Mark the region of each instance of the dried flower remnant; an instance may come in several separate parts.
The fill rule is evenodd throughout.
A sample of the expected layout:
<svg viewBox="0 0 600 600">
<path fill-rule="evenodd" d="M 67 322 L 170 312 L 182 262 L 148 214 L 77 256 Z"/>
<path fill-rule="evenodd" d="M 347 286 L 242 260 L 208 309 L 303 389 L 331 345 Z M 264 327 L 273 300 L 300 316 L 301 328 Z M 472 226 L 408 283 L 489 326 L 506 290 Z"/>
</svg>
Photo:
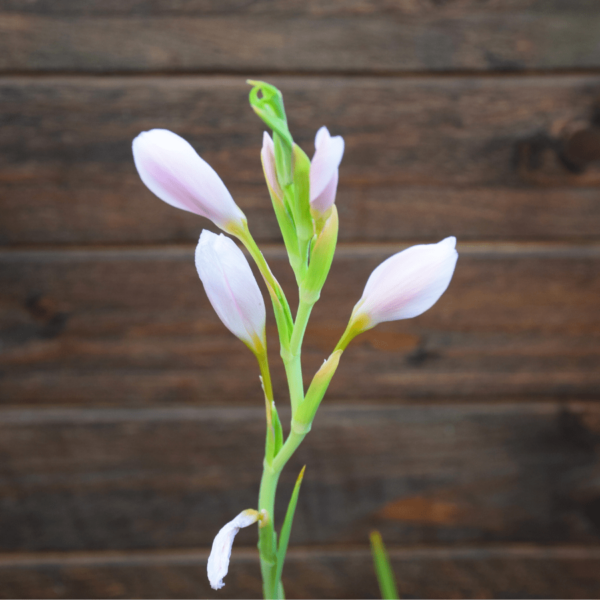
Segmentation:
<svg viewBox="0 0 600 600">
<path fill-rule="evenodd" d="M 229 565 L 233 542 L 235 537 L 241 528 L 247 527 L 257 522 L 260 516 L 258 511 L 252 509 L 248 509 L 243 511 L 231 521 L 221 528 L 213 542 L 207 565 L 207 574 L 211 587 L 216 590 L 220 589 L 225 585 L 223 581 L 228 572 Z"/>
</svg>

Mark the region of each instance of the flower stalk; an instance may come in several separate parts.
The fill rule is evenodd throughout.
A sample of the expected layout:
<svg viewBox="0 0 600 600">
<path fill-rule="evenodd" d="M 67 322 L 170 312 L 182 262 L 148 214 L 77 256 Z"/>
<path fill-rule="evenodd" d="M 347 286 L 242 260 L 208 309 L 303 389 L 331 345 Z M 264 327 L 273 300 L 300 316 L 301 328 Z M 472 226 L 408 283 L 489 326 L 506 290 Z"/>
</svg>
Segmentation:
<svg viewBox="0 0 600 600">
<path fill-rule="evenodd" d="M 298 308 L 294 319 L 285 294 L 250 232 L 247 220 L 214 170 L 197 154 L 190 144 L 172 132 L 157 129 L 139 135 L 133 142 L 134 160 L 141 178 L 151 191 L 168 204 L 210 219 L 220 228 L 239 240 L 256 264 L 271 298 L 280 341 L 280 353 L 286 372 L 292 416 L 288 434 L 285 438 L 275 403 L 268 358 L 265 330 L 266 312 L 261 292 L 244 254 L 231 238 L 206 231 L 202 232 L 196 252 L 196 265 L 210 302 L 226 327 L 256 355 L 265 402 L 266 427 L 265 454 L 257 508 L 244 511 L 218 532 L 208 563 L 208 574 L 212 587 L 219 589 L 227 572 L 233 539 L 239 528 L 258 523 L 258 545 L 265 598 L 285 598 L 281 576 L 304 468 L 298 478 L 278 540 L 275 518 L 275 504 L 278 481 L 284 468 L 311 429 L 315 416 L 348 345 L 354 337 L 382 322 L 415 317 L 434 305 L 449 285 L 456 263 L 455 238 L 450 237 L 436 244 L 414 246 L 392 256 L 373 271 L 351 315 L 347 328 L 331 354 L 314 376 L 305 394 L 301 358 L 302 345 L 312 309 L 319 299 L 331 267 L 337 243 L 339 223 L 335 200 L 345 141 L 339 136 L 332 137 L 325 126 L 318 130 L 315 140 L 315 152 L 312 161 L 294 141 L 289 130 L 281 92 L 266 82 L 249 81 L 252 86 L 249 103 L 273 134 L 264 133 L 261 159 L 268 190 L 298 287 Z"/>
</svg>

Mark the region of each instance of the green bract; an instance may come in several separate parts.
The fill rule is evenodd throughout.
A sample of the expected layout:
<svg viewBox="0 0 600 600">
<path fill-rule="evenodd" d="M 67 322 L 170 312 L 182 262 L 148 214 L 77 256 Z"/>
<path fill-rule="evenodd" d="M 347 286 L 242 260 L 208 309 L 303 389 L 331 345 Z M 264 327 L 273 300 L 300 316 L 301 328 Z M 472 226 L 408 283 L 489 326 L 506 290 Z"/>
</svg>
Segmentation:
<svg viewBox="0 0 600 600">
<path fill-rule="evenodd" d="M 333 259 L 337 242 L 338 230 L 338 213 L 334 204 L 329 218 L 314 242 L 310 256 L 310 262 L 307 274 L 301 286 L 301 295 L 307 301 L 317 302 L 329 272 Z"/>
<path fill-rule="evenodd" d="M 289 130 L 281 92 L 273 86 L 265 82 L 248 80 L 248 83 L 254 86 L 250 92 L 250 104 L 255 112 L 273 131 L 273 137 L 279 182 L 282 187 L 286 187 L 292 183 L 292 152 L 293 140 Z M 260 98 L 258 92 L 263 93 Z"/>
<path fill-rule="evenodd" d="M 324 363 L 314 377 L 304 400 L 298 408 L 293 417 L 293 424 L 297 429 L 304 428 L 311 425 L 317 410 L 323 398 L 331 380 L 337 369 L 343 350 L 336 350 Z"/>
</svg>

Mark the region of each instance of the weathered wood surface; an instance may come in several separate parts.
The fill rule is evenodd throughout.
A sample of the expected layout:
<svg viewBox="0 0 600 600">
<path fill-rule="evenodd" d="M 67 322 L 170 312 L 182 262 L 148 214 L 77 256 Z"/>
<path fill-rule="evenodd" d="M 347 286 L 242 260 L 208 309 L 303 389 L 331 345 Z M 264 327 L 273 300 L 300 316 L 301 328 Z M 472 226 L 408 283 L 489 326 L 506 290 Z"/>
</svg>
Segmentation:
<svg viewBox="0 0 600 600">
<path fill-rule="evenodd" d="M 0 4 L 0 69 L 7 71 L 162 71 L 245 72 L 252 71 L 361 73 L 366 72 L 397 73 L 411 71 L 488 71 L 597 68 L 600 64 L 600 49 L 597 43 L 600 14 L 594 1 L 522 2 L 450 2 L 443 5 L 433 2 L 260 2 L 148 2 L 36 2 L 5 0 Z"/>
<path fill-rule="evenodd" d="M 418 319 L 381 326 L 354 341 L 346 353 L 312 433 L 283 476 L 278 511 L 283 509 L 300 466 L 308 465 L 285 572 L 288 597 L 379 597 L 366 544 L 370 528 L 380 528 L 389 546 L 402 597 L 600 597 L 600 341 L 600 164 L 579 167 L 565 159 L 563 140 L 576 129 L 600 123 L 600 13 L 596 0 L 285 0 L 0 0 L 0 205 L 0 465 L 0 597 L 218 597 L 207 585 L 204 562 L 213 536 L 226 520 L 257 501 L 264 419 L 254 357 L 218 322 L 192 266 L 193 245 L 206 221 L 163 204 L 145 189 L 133 168 L 130 140 L 142 130 L 163 126 L 187 137 L 222 177 L 246 213 L 258 241 L 280 242 L 258 161 L 262 126 L 248 106 L 245 78 L 258 75 L 282 88 L 296 140 L 312 155 L 314 131 L 323 124 L 347 140 L 338 196 L 343 244 L 307 335 L 304 357 L 307 376 L 313 373 L 335 344 L 372 268 L 404 244 L 457 235 L 461 255 L 453 284 L 438 305 Z M 229 581 L 219 597 L 260 597 L 254 530 L 240 532 Z M 278 406 L 285 406 L 286 393 L 272 317 L 268 332 Z M 267 246 L 266 255 L 287 290 L 294 285 L 281 247 Z"/>
<path fill-rule="evenodd" d="M 253 550 L 235 547 L 225 587 L 217 592 L 209 588 L 205 573 L 207 552 L 198 551 L 62 554 L 11 556 L 0 556 L 0 598 L 262 598 L 257 556 Z M 494 546 L 482 548 L 390 548 L 389 553 L 402 598 L 593 598 L 600 596 L 600 551 L 596 548 L 543 548 L 527 546 Z M 347 549 L 290 549 L 285 565 L 284 578 L 287 598 L 379 598 L 377 585 L 371 565 L 371 556 L 366 548 Z"/>
<path fill-rule="evenodd" d="M 308 465 L 292 534 L 293 544 L 365 543 L 370 528 L 379 528 L 389 544 L 509 542 L 597 544 L 600 540 L 599 475 L 600 412 L 597 405 L 568 403 L 516 403 L 454 406 L 427 404 L 408 407 L 323 407 L 311 432 L 282 475 L 278 519 L 301 466 Z M 219 528 L 241 510 L 256 505 L 264 434 L 264 408 L 186 408 L 162 409 L 44 409 L 0 410 L 0 551 L 26 551 L 208 547 Z M 239 536 L 239 544 L 252 544 L 257 532 L 244 529 Z M 285 423 L 290 412 L 282 410 Z"/>
<path fill-rule="evenodd" d="M 206 298 L 193 263 L 193 246 L 179 248 L 13 251 L 0 252 L 0 323 L 4 344 L 0 356 L 2 404 L 101 404 L 138 405 L 188 403 L 208 405 L 262 403 L 255 359 L 240 342 L 223 327 Z M 413 400 L 417 398 L 595 397 L 600 390 L 600 320 L 598 315 L 600 251 L 598 246 L 459 244 L 460 258 L 451 287 L 435 307 L 417 319 L 381 325 L 354 341 L 344 356 L 329 393 L 331 400 Z M 402 247 L 395 245 L 354 246 L 340 246 L 328 280 L 308 330 L 304 353 L 307 377 L 314 372 L 335 346 L 373 268 Z M 295 304 L 291 271 L 281 246 L 266 247 L 266 257 Z M 278 343 L 271 318 L 269 336 L 275 384 L 279 397 L 287 396 L 284 377 L 278 355 Z"/>
<path fill-rule="evenodd" d="M 556 146 L 565 130 L 575 122 L 591 122 L 600 94 L 599 76 L 570 76 L 566 77 L 486 78 L 268 78 L 284 91 L 293 133 L 312 156 L 313 132 L 324 123 L 347 140 L 338 199 L 341 238 L 347 241 L 436 239 L 452 233 L 461 239 L 484 240 L 598 239 L 600 227 L 600 167 L 592 165 L 582 173 L 571 172 L 558 158 Z M 248 216 L 257 240 L 278 240 L 279 234 L 262 178 L 259 156 L 262 127 L 246 101 L 248 89 L 242 78 L 4 78 L 0 83 L 2 134 L 0 141 L 0 195 L 3 207 L 0 241 L 5 244 L 194 242 L 206 221 L 162 203 L 143 187 L 132 162 L 131 141 L 142 130 L 163 126 L 185 136 L 220 174 Z"/>
</svg>

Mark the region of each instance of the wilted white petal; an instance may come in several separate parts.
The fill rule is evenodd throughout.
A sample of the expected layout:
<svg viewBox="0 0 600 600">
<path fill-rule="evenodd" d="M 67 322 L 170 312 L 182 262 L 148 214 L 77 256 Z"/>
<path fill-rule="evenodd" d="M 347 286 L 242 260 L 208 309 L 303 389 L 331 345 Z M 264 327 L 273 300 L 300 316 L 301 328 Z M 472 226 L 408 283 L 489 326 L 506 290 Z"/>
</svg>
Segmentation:
<svg viewBox="0 0 600 600">
<path fill-rule="evenodd" d="M 211 304 L 226 327 L 256 352 L 261 344 L 264 349 L 266 344 L 265 333 L 266 312 L 263 297 L 247 260 L 243 253 L 231 239 L 222 234 L 217 235 L 205 229 L 201 234 L 195 255 L 196 268 Z"/>
<path fill-rule="evenodd" d="M 331 137 L 326 127 L 321 127 L 315 136 L 315 144 L 316 150 L 311 162 L 310 177 L 310 197 L 311 207 L 318 212 L 324 212 L 332 206 L 335 201 L 335 196 L 337 189 L 338 171 L 344 151 L 344 139 L 340 136 Z"/>
<path fill-rule="evenodd" d="M 264 131 L 263 138 L 263 144 L 261 152 L 261 157 L 267 183 L 276 196 L 281 199 L 283 198 L 283 194 L 276 176 L 276 168 L 274 147 L 274 143 L 268 133 Z"/>
<path fill-rule="evenodd" d="M 355 308 L 353 320 L 365 315 L 371 326 L 381 322 L 410 318 L 420 315 L 433 306 L 447 288 L 453 275 L 458 255 L 455 249 L 456 237 L 449 237 L 436 244 L 420 245 L 413 246 L 390 257 L 375 269 L 369 278 L 362 296 Z"/>
<path fill-rule="evenodd" d="M 208 561 L 207 568 L 208 579 L 212 588 L 216 590 L 220 589 L 224 586 L 223 579 L 227 575 L 230 559 L 233 541 L 240 528 L 246 527 L 251 525 L 257 521 L 259 514 L 256 510 L 248 509 L 239 514 L 235 519 L 225 525 L 218 533 L 214 540 Z"/>
<path fill-rule="evenodd" d="M 238 225 L 245 221 L 245 216 L 234 200 L 218 175 L 196 152 L 188 142 L 173 132 L 162 129 L 154 129 L 137 135 L 133 142 L 133 152 L 135 164 L 141 179 L 150 190 L 161 199 L 172 206 L 189 211 L 212 220 L 216 225 L 225 230 L 232 224 Z"/>
</svg>

